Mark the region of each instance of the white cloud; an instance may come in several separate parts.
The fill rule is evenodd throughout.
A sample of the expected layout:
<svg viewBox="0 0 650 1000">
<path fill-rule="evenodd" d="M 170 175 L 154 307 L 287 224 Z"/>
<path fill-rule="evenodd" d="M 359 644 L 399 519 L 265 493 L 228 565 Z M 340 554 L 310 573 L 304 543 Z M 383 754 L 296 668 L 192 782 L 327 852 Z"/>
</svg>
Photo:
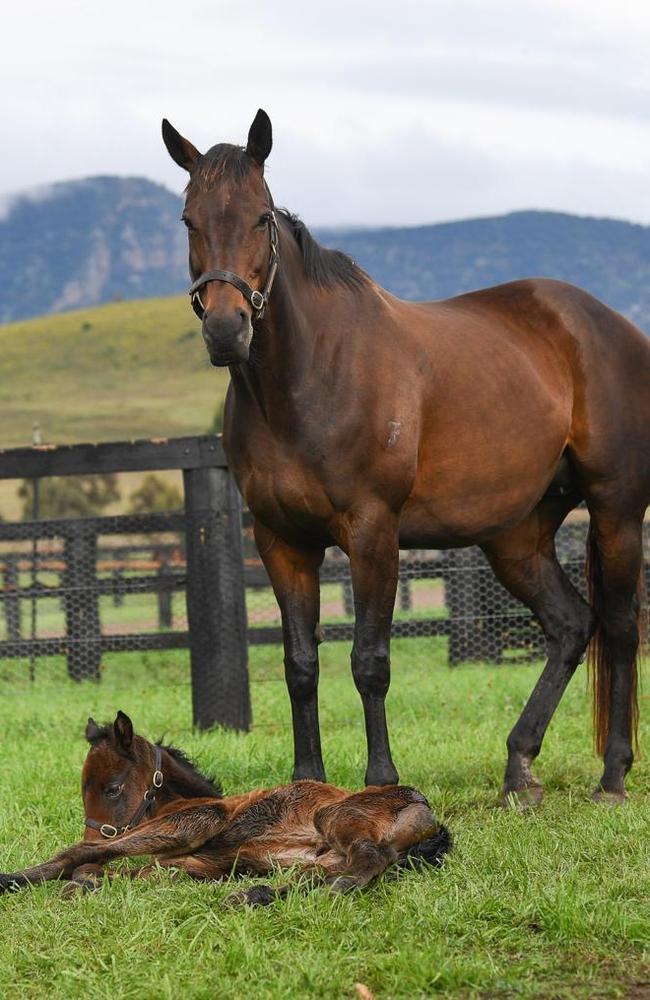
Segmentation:
<svg viewBox="0 0 650 1000">
<path fill-rule="evenodd" d="M 161 0 L 155 5 L 137 0 L 114 0 L 86 17 L 87 6 L 74 0 L 60 0 L 56 5 L 34 2 L 9 8 L 4 17 L 0 96 L 5 154 L 0 165 L 0 191 L 98 173 L 144 174 L 181 191 L 185 178 L 167 157 L 158 132 L 163 114 L 202 148 L 220 140 L 243 141 L 256 107 L 265 106 L 274 121 L 275 144 L 269 175 L 276 197 L 315 223 L 428 221 L 527 206 L 619 215 L 650 222 L 647 176 L 650 165 L 650 7 L 635 0 L 570 0 L 404 0 L 283 2 L 279 4 Z"/>
</svg>

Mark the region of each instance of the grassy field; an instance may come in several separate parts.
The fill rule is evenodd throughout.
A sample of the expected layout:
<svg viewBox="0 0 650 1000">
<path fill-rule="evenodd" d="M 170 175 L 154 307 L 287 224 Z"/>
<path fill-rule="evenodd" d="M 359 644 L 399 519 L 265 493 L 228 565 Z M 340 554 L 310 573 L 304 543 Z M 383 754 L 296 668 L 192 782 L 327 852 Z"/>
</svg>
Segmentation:
<svg viewBox="0 0 650 1000">
<path fill-rule="evenodd" d="M 115 440 L 205 433 L 225 392 L 229 373 L 211 367 L 200 335 L 200 327 L 185 296 L 172 298 L 125 302 L 0 326 L 0 350 L 3 360 L 3 378 L 0 387 L 0 406 L 3 417 L 0 439 L 3 448 L 31 444 L 33 422 L 40 422 L 45 441 L 56 443 Z M 17 516 L 16 483 L 0 484 L 0 512 L 5 518 Z"/>
<path fill-rule="evenodd" d="M 394 672 L 389 707 L 395 755 L 403 780 L 421 787 L 455 836 L 455 849 L 442 871 L 407 875 L 397 881 L 385 880 L 356 895 L 337 899 L 324 892 L 296 893 L 264 910 L 227 911 L 222 905 L 228 886 L 173 882 L 163 873 L 148 883 L 114 882 L 94 895 L 64 902 L 57 884 L 0 899 L 0 995 L 4 997 L 128 998 L 353 997 L 360 981 L 378 998 L 445 997 L 643 997 L 650 974 L 650 765 L 642 758 L 630 779 L 631 802 L 619 811 L 596 807 L 588 799 L 600 771 L 592 755 L 584 672 L 575 678 L 548 734 L 539 770 L 546 783 L 546 799 L 538 812 L 526 815 L 495 808 L 501 776 L 505 735 L 535 680 L 538 667 L 467 667 L 448 672 L 441 640 L 403 640 L 394 644 Z M 0 839 L 4 871 L 41 859 L 81 834 L 80 768 L 86 750 L 81 735 L 87 714 L 104 720 L 122 707 L 146 735 L 165 737 L 187 748 L 205 768 L 217 771 L 228 793 L 288 779 L 291 749 L 289 713 L 277 648 L 258 648 L 251 653 L 255 725 L 248 737 L 222 731 L 200 734 L 191 732 L 186 654 L 108 656 L 102 684 L 74 686 L 64 680 L 62 663 L 45 663 L 33 688 L 7 664 L 1 670 L 0 745 L 2 756 Z M 361 714 L 343 646 L 322 647 L 322 726 L 329 779 L 358 788 L 365 765 Z"/>
</svg>

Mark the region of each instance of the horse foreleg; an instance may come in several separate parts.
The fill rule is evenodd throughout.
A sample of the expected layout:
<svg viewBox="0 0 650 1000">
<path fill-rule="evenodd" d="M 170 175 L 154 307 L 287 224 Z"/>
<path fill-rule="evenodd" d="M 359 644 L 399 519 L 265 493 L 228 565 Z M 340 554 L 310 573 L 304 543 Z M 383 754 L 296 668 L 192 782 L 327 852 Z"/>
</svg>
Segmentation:
<svg viewBox="0 0 650 1000">
<path fill-rule="evenodd" d="M 368 753 L 368 765 L 365 778 L 367 785 L 397 784 L 398 774 L 392 761 L 385 712 L 385 699 L 390 685 L 390 635 L 398 577 L 399 557 L 397 515 L 382 504 L 369 505 L 361 511 L 347 515 L 342 545 L 348 553 L 350 560 L 355 612 L 355 625 L 351 663 L 354 680 L 361 697 L 364 711 Z"/>
<path fill-rule="evenodd" d="M 288 545 L 258 522 L 255 523 L 255 535 L 257 546 L 272 584 L 281 611 L 283 632 L 285 675 L 291 702 L 294 740 L 294 759 L 293 780 L 309 778 L 325 782 L 325 772 L 321 752 L 318 710 L 318 679 L 319 671 L 317 630 L 320 610 L 319 570 L 324 554 L 323 548 L 301 549 Z"/>
<path fill-rule="evenodd" d="M 15 873 L 0 875 L 0 893 L 63 877 L 68 878 L 81 866 L 101 866 L 118 858 L 151 855 L 165 859 L 192 852 L 223 829 L 225 818 L 225 809 L 219 802 L 210 800 L 188 805 L 179 805 L 179 810 L 151 820 L 136 829 L 113 840 L 98 842 L 83 841 L 66 849 L 47 862 Z"/>
<path fill-rule="evenodd" d="M 542 798 L 542 785 L 531 772 L 532 761 L 538 756 L 547 727 L 582 656 L 595 626 L 595 615 L 571 584 L 557 561 L 554 543 L 554 535 L 570 501 L 549 499 L 543 501 L 528 519 L 510 532 L 483 547 L 500 582 L 514 595 L 531 609 L 541 624 L 547 640 L 548 659 L 540 677 L 507 741 L 508 758 L 502 793 L 502 804 L 508 804 L 513 798 L 523 806 L 536 804 Z"/>
</svg>

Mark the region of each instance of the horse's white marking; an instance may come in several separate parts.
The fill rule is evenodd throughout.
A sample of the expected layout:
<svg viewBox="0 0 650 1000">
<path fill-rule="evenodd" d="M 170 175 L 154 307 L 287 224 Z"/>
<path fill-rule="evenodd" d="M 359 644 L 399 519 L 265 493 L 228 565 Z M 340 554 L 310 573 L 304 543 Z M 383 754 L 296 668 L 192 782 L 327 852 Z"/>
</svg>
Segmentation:
<svg viewBox="0 0 650 1000">
<path fill-rule="evenodd" d="M 401 430 L 401 421 L 392 420 L 388 422 L 389 432 L 387 443 L 387 448 L 392 448 L 396 443 L 399 438 Z"/>
</svg>

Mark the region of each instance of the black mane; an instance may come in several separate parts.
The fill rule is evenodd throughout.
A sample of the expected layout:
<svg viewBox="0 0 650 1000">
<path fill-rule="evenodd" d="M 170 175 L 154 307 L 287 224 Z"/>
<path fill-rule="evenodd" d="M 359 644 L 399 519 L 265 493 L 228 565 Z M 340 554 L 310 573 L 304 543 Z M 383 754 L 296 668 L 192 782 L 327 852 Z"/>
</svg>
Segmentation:
<svg viewBox="0 0 650 1000">
<path fill-rule="evenodd" d="M 188 778 L 191 783 L 194 796 L 205 796 L 222 797 L 223 793 L 220 783 L 215 776 L 203 774 L 197 767 L 193 760 L 182 750 L 172 745 L 163 744 L 159 739 L 155 744 L 172 757 L 182 768 L 188 772 Z"/>
<path fill-rule="evenodd" d="M 321 288 L 330 288 L 338 284 L 353 289 L 363 286 L 368 280 L 367 274 L 343 251 L 325 248 L 319 244 L 299 217 L 285 209 L 278 209 L 277 216 L 286 222 L 301 252 L 306 277 Z"/>
<path fill-rule="evenodd" d="M 279 209 L 275 211 L 280 222 L 284 221 L 289 232 L 293 237 L 300 251 L 307 278 L 320 288 L 331 288 L 339 284 L 354 290 L 362 286 L 369 280 L 367 274 L 346 254 L 339 250 L 325 248 L 316 241 L 309 230 L 299 217 L 285 209 Z M 201 156 L 192 172 L 186 191 L 193 189 L 206 192 L 221 181 L 230 180 L 240 183 L 260 169 L 243 147 L 222 142 L 214 146 Z"/>
</svg>

